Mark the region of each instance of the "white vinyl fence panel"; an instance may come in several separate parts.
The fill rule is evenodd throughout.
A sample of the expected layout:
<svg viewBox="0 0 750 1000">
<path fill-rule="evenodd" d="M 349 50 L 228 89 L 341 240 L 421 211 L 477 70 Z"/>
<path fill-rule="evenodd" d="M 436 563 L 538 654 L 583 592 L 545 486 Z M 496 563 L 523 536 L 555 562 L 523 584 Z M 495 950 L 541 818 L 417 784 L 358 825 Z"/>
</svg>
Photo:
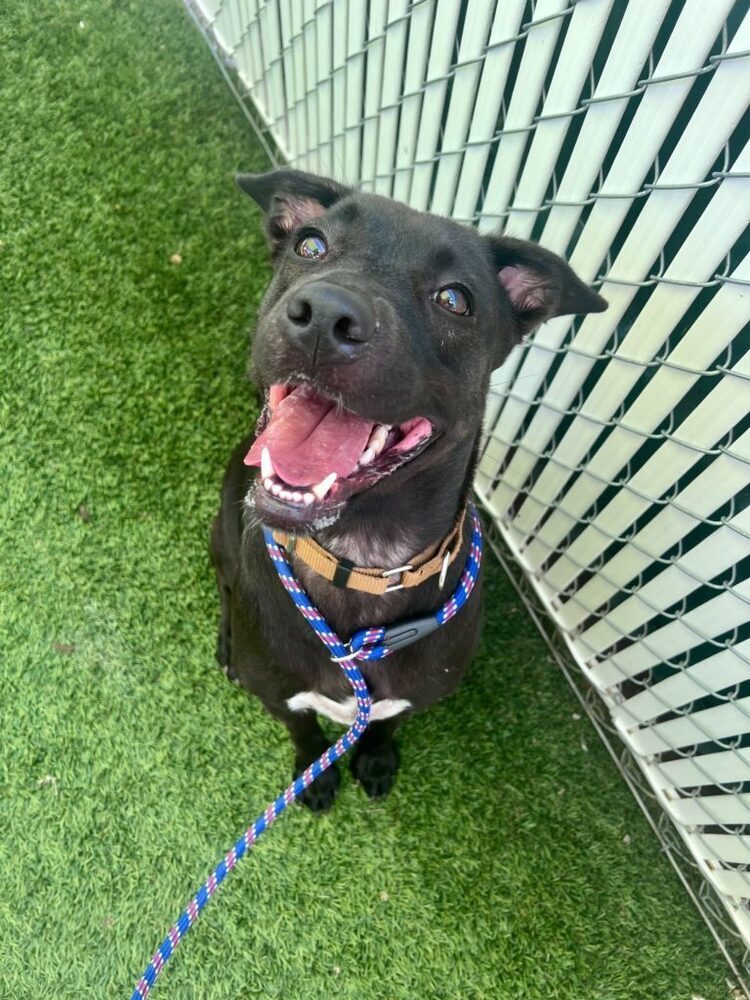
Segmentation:
<svg viewBox="0 0 750 1000">
<path fill-rule="evenodd" d="M 639 767 L 642 785 L 662 809 L 655 824 L 670 852 L 677 845 L 704 877 L 697 892 L 719 925 L 727 911 L 750 946 L 750 244 L 746 230 L 750 215 L 750 14 L 746 0 L 261 0 L 187 0 L 209 40 L 236 75 L 279 159 L 480 227 L 536 240 L 568 258 L 582 279 L 598 286 L 611 305 L 603 315 L 552 320 L 514 352 L 493 380 L 476 489 L 529 597 L 556 625 L 555 641 L 599 700 L 599 720 L 622 738 Z M 711 885 L 726 910 L 709 906 L 704 886 Z M 680 837 L 664 832 L 667 815 Z"/>
</svg>

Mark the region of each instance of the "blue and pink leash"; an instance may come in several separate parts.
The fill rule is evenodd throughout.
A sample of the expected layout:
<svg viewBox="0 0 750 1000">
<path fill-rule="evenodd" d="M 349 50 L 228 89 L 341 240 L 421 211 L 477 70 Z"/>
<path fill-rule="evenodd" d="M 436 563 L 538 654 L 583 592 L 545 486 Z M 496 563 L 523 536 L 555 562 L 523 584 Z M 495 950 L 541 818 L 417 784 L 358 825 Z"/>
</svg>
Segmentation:
<svg viewBox="0 0 750 1000">
<path fill-rule="evenodd" d="M 475 507 L 471 504 L 472 535 L 467 560 L 455 591 L 440 609 L 433 614 L 402 621 L 393 626 L 362 629 L 354 634 L 347 647 L 331 628 L 296 579 L 282 547 L 274 541 L 271 531 L 264 528 L 264 537 L 267 549 L 283 585 L 298 609 L 330 652 L 332 660 L 339 664 L 352 688 L 356 702 L 356 717 L 349 729 L 283 791 L 245 831 L 225 855 L 186 906 L 161 943 L 135 987 L 131 1000 L 145 1000 L 165 965 L 221 884 L 260 836 L 278 817 L 315 779 L 349 751 L 363 735 L 369 722 L 372 700 L 365 681 L 354 662 L 381 659 L 437 629 L 456 615 L 469 598 L 478 577 L 482 556 L 482 534 L 480 521 Z"/>
</svg>

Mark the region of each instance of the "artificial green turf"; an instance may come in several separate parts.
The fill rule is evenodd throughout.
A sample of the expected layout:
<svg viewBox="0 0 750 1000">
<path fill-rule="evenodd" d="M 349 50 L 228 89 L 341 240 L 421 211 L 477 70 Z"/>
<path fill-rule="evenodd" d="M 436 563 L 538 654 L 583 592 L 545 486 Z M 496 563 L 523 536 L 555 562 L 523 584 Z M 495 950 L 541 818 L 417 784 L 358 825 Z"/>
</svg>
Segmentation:
<svg viewBox="0 0 750 1000">
<path fill-rule="evenodd" d="M 206 536 L 227 454 L 251 423 L 256 400 L 243 378 L 246 334 L 269 272 L 256 214 L 231 183 L 233 171 L 266 166 L 199 37 L 176 2 L 6 0 L 0 19 L 0 290 L 1 299 L 0 512 L 0 998 L 125 997 L 174 917 L 223 851 L 288 780 L 291 757 L 286 735 L 249 697 L 226 681 L 213 660 L 217 607 Z M 718 1000 L 727 996 L 723 962 L 603 750 L 498 568 L 489 564 L 485 640 L 461 693 L 404 729 L 402 774 L 390 799 L 372 805 L 347 778 L 334 811 L 320 819 L 294 808 L 239 867 L 170 964 L 155 994 L 167 998 L 329 998 L 547 1000 Z"/>
</svg>

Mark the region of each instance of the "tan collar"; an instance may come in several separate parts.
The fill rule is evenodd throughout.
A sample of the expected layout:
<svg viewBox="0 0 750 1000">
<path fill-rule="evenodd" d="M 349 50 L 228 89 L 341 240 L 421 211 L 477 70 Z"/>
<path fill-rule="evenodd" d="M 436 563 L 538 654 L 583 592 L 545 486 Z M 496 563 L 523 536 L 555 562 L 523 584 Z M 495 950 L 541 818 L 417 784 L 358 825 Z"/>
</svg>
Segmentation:
<svg viewBox="0 0 750 1000">
<path fill-rule="evenodd" d="M 454 527 L 436 549 L 434 544 L 412 558 L 409 564 L 389 570 L 355 567 L 351 561 L 343 558 L 338 559 L 309 537 L 301 537 L 279 530 L 271 532 L 275 541 L 313 570 L 337 587 L 357 590 L 378 596 L 399 589 L 416 587 L 439 572 L 441 588 L 448 569 L 457 557 L 462 547 L 463 529 L 466 513 L 466 507 L 461 512 Z"/>
</svg>

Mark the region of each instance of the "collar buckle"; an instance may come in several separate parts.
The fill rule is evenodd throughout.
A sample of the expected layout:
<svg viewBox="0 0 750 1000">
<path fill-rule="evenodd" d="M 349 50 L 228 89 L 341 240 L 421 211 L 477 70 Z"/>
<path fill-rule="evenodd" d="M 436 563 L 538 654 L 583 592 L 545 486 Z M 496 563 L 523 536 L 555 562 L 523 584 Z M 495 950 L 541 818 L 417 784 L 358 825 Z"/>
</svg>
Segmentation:
<svg viewBox="0 0 750 1000">
<path fill-rule="evenodd" d="M 386 579 L 397 574 L 402 578 L 404 573 L 413 570 L 413 565 L 409 564 L 405 565 L 381 572 L 382 577 Z M 385 593 L 403 589 L 404 585 L 399 579 L 399 582 L 391 584 L 385 588 Z"/>
</svg>

